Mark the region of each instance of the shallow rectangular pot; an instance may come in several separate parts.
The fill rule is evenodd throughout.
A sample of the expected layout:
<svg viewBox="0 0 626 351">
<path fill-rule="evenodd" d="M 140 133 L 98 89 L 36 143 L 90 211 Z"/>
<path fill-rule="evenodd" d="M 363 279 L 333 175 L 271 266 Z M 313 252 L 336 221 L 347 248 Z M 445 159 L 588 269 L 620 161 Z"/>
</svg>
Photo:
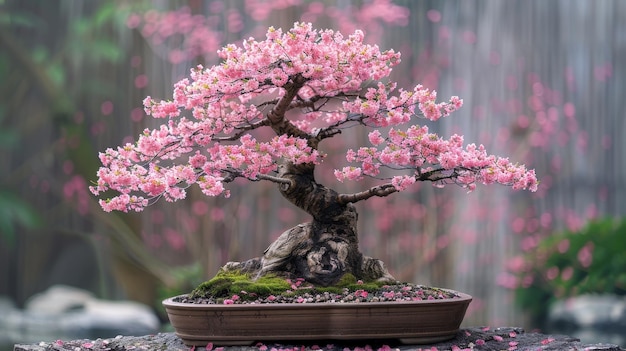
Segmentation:
<svg viewBox="0 0 626 351">
<path fill-rule="evenodd" d="M 468 306 L 472 299 L 470 295 L 456 292 L 460 297 L 451 299 L 392 302 L 331 303 L 249 304 L 233 304 L 229 305 L 180 303 L 174 301 L 175 297 L 164 300 L 163 304 L 176 333 L 186 345 L 203 346 L 210 342 L 216 345 L 249 345 L 258 341 L 333 340 L 355 340 L 396 339 L 405 344 L 433 343 L 453 338 L 458 331 Z"/>
</svg>

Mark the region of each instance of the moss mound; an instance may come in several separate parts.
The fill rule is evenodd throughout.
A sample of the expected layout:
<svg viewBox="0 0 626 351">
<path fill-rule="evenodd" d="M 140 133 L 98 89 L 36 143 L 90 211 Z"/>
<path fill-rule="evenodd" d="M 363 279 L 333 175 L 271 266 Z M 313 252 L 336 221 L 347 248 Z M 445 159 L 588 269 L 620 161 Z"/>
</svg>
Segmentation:
<svg viewBox="0 0 626 351">
<path fill-rule="evenodd" d="M 191 297 L 202 297 L 225 298 L 229 298 L 234 295 L 240 294 L 244 291 L 248 295 L 255 297 L 275 294 L 279 294 L 290 289 L 289 281 L 279 277 L 270 275 L 264 276 L 255 281 L 249 275 L 238 272 L 230 272 L 220 271 L 216 276 L 201 284 L 191 292 Z"/>
<path fill-rule="evenodd" d="M 364 282 L 359 280 L 353 275 L 348 273 L 344 275 L 341 279 L 336 285 L 327 287 L 315 286 L 315 290 L 319 292 L 340 293 L 346 289 L 350 291 L 362 290 L 366 291 L 371 292 L 378 290 L 387 283 L 375 282 Z"/>
<path fill-rule="evenodd" d="M 379 290 L 385 284 L 377 282 L 363 282 L 359 280 L 351 274 L 345 274 L 342 278 L 336 285 L 327 287 L 316 286 L 306 282 L 302 279 L 298 279 L 294 281 L 273 275 L 266 275 L 255 280 L 247 274 L 236 272 L 228 272 L 220 270 L 213 278 L 201 284 L 192 291 L 189 296 L 191 298 L 212 298 L 218 300 L 231 299 L 234 295 L 244 300 L 254 300 L 260 297 L 265 297 L 273 295 L 292 296 L 296 296 L 307 293 L 322 293 L 326 292 L 330 293 L 339 294 L 346 290 L 351 291 L 361 290 L 371 292 Z"/>
</svg>

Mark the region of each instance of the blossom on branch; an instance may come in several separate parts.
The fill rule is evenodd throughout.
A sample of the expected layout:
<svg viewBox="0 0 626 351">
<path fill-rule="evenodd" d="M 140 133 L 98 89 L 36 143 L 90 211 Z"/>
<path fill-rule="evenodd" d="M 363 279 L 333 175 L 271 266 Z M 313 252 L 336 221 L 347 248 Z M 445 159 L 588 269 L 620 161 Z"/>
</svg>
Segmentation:
<svg viewBox="0 0 626 351">
<path fill-rule="evenodd" d="M 319 143 L 341 134 L 342 129 L 359 126 L 369 129 L 370 146 L 347 151 L 346 161 L 358 164 L 334 171 L 338 181 L 359 180 L 366 176 L 381 179 L 382 184 L 365 192 L 340 196 L 345 201 L 353 202 L 404 190 L 415 182 L 428 180 L 440 185 L 455 183 L 473 190 L 476 183 L 498 183 L 535 192 L 538 183 L 534 173 L 503 158 L 488 155 L 482 146 L 463 146 L 463 138 L 457 135 L 445 140 L 414 122 L 418 117 L 434 121 L 451 114 L 462 106 L 462 100 L 455 96 L 444 102 L 438 102 L 436 92 L 419 85 L 410 90 L 398 89 L 395 82 L 384 81 L 400 60 L 400 54 L 392 50 L 382 51 L 378 46 L 365 44 L 363 32 L 358 30 L 346 37 L 334 30 L 316 30 L 308 23 L 296 23 L 288 32 L 270 27 L 264 40 L 246 39 L 241 47 L 230 44 L 218 51 L 222 63 L 208 68 L 199 66 L 191 70 L 190 77 L 175 83 L 172 100 L 158 101 L 148 96 L 143 102 L 146 114 L 166 121 L 158 128 L 144 131 L 134 144 L 128 144 L 100 153 L 102 166 L 98 172 L 98 181 L 90 189 L 96 196 L 114 194 L 112 198 L 99 201 L 104 210 L 139 211 L 162 197 L 169 202 L 185 198 L 187 187 L 197 183 L 205 195 L 229 195 L 225 185 L 236 178 L 271 181 L 289 187 L 292 181 L 279 176 L 279 164 L 301 165 L 310 170 L 322 161 L 324 154 L 317 151 Z M 379 178 L 382 167 L 398 173 L 393 178 Z M 275 136 L 264 139 L 253 131 L 262 129 L 271 130 Z M 386 128 L 386 137 L 379 128 Z"/>
</svg>

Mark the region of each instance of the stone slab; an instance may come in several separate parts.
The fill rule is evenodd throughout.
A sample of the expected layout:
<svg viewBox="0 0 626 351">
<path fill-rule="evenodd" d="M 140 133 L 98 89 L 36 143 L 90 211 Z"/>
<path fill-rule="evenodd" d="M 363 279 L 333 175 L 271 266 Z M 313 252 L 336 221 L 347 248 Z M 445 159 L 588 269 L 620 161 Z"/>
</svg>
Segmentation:
<svg viewBox="0 0 626 351">
<path fill-rule="evenodd" d="M 343 351 L 348 349 L 357 351 L 384 350 L 416 351 L 471 350 L 481 351 L 502 350 L 547 350 L 626 351 L 623 347 L 610 344 L 582 344 L 578 339 L 563 335 L 549 335 L 531 332 L 527 333 L 522 328 L 484 328 L 483 327 L 461 329 L 455 338 L 445 342 L 426 345 L 398 345 L 391 342 L 386 343 L 365 341 L 361 342 L 345 343 L 336 341 L 304 344 L 298 343 L 273 343 L 259 344 L 249 347 L 216 347 L 210 344 L 205 347 L 196 347 L 195 351 L 213 350 L 218 351 L 279 351 L 296 350 L 300 351 L 317 350 L 332 350 Z M 173 333 L 161 333 L 142 337 L 120 336 L 110 339 L 58 341 L 45 342 L 29 345 L 14 345 L 14 351 L 89 351 L 103 350 L 120 351 L 154 350 L 169 351 L 186 351 L 191 349 L 183 344 L 181 340 Z"/>
</svg>

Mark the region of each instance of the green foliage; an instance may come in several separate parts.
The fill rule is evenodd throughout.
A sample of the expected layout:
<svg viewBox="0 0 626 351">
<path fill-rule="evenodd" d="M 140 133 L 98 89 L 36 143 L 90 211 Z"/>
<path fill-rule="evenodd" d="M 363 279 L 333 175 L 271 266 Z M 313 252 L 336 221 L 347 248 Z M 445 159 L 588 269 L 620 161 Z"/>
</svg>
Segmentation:
<svg viewBox="0 0 626 351">
<path fill-rule="evenodd" d="M 0 185 L 0 240 L 10 247 L 14 247 L 16 241 L 17 229 L 20 227 L 32 229 L 41 226 L 41 219 L 36 210 L 30 204 L 19 197 L 16 193 L 5 186 Z M 19 144 L 20 138 L 19 132 L 14 128 L 3 123 L 6 117 L 5 107 L 0 105 L 0 151 L 11 148 Z M 0 74 L 4 71 L 4 62 L 0 62 Z"/>
<path fill-rule="evenodd" d="M 170 273 L 173 277 L 175 283 L 168 286 L 163 285 L 158 288 L 158 301 L 155 301 L 155 305 L 161 305 L 161 301 L 167 298 L 189 292 L 189 291 L 203 282 L 203 270 L 200 264 L 196 263 L 187 266 L 173 267 L 170 271 Z"/>
<path fill-rule="evenodd" d="M 0 12 L 0 26 L 4 26 L 8 27 L 10 26 L 27 28 L 31 28 L 43 25 L 42 24 L 41 20 L 32 14 L 26 13 L 20 13 L 12 12 L 6 11 L 8 12 Z M 0 6 L 4 4 L 0 1 Z"/>
<path fill-rule="evenodd" d="M 98 7 L 93 16 L 89 17 L 75 19 L 70 25 L 72 29 L 70 32 L 71 35 L 68 41 L 68 47 L 74 56 L 80 57 L 85 56 L 97 62 L 101 60 L 112 63 L 117 63 L 123 58 L 124 52 L 108 33 L 109 27 L 120 24 L 116 22 L 116 17 L 120 15 L 120 11 L 117 11 L 115 2 L 104 2 Z"/>
<path fill-rule="evenodd" d="M 172 267 L 168 272 L 173 278 L 173 283 L 169 284 L 170 285 L 160 284 L 157 288 L 157 295 L 156 299 L 153 303 L 153 306 L 162 317 L 166 317 L 167 315 L 161 301 L 167 298 L 180 295 L 187 293 L 200 284 L 203 280 L 203 271 L 202 267 L 199 263 L 195 263 L 187 266 Z"/>
<path fill-rule="evenodd" d="M 584 294 L 607 293 L 626 296 L 626 220 L 602 219 L 589 222 L 586 226 L 579 231 L 566 231 L 547 237 L 540 242 L 536 250 L 525 257 L 526 269 L 521 278 L 522 283 L 516 290 L 516 301 L 521 307 L 530 312 L 535 319 L 540 320 L 544 317 L 549 305 L 556 300 Z"/>
<path fill-rule="evenodd" d="M 17 195 L 10 191 L 4 189 L 0 189 L 0 241 L 4 241 L 9 247 L 13 247 L 15 244 L 17 232 L 17 228 L 20 226 L 31 229 L 41 225 L 41 219 L 37 213 L 29 204 L 18 197 Z"/>
<path fill-rule="evenodd" d="M 0 105 L 0 150 L 5 149 L 9 149 L 14 146 L 18 144 L 20 138 L 19 133 L 15 128 L 8 123 L 4 123 L 7 116 L 5 107 Z M 8 66 L 4 58 L 0 57 L 0 76 L 5 76 Z"/>
<path fill-rule="evenodd" d="M 7 157 L 0 157 L 4 172 L 0 176 L 0 247 L 11 249 L 34 234 L 32 229 L 50 224 L 46 234 L 51 235 L 67 231 L 67 223 L 83 226 L 90 221 L 75 221 L 77 202 L 64 196 L 59 203 L 57 195 L 64 194 L 59 187 L 76 174 L 90 180 L 99 167 L 93 144 L 100 141 L 93 137 L 91 127 L 100 123 L 100 103 L 108 99 L 116 104 L 127 99 L 127 94 L 119 86 L 119 80 L 110 72 L 121 72 L 116 63 L 126 62 L 130 54 L 118 41 L 117 31 L 127 31 L 125 11 L 131 11 L 131 6 L 116 2 L 87 2 L 79 7 L 72 1 L 40 1 L 35 7 L 18 0 L 7 2 L 6 7 L 0 8 L 0 74 L 4 99 L 0 105 L 0 154 L 7 153 Z M 93 213 L 93 220 L 101 222 L 100 233 L 107 235 L 111 245 L 105 245 L 107 250 L 119 250 L 111 256 L 123 263 L 129 262 L 141 266 L 166 287 L 175 286 L 177 271 L 170 272 L 164 264 L 151 255 L 140 240 L 138 220 L 130 215 L 108 215 Z M 42 188 L 28 187 L 29 174 L 42 185 L 44 181 L 54 189 L 46 193 L 39 193 Z M 70 232 L 89 237 L 93 230 L 91 225 Z M 39 280 L 34 269 L 27 280 Z M 126 77 L 122 75 L 121 81 L 126 83 Z M 87 92 L 86 87 L 95 87 Z M 69 165 L 71 169 L 60 166 Z M 103 286 L 102 291 L 109 290 Z"/>
</svg>

